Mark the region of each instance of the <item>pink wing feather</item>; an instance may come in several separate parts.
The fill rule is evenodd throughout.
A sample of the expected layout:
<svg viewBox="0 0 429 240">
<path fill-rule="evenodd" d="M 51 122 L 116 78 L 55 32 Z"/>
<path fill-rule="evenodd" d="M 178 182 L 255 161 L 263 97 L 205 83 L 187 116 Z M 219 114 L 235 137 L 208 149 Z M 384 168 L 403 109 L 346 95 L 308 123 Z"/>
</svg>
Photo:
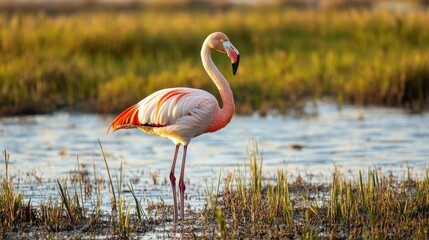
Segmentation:
<svg viewBox="0 0 429 240">
<path fill-rule="evenodd" d="M 124 128 L 131 128 L 136 125 L 140 125 L 139 119 L 138 118 L 138 114 L 139 106 L 140 105 L 136 104 L 125 110 L 114 119 L 109 127 L 107 131 L 108 132 L 109 132 L 111 128 L 113 132 L 114 132 L 119 129 Z"/>
<path fill-rule="evenodd" d="M 212 95 L 205 91 L 199 89 L 185 88 L 171 88 L 157 91 L 158 92 L 153 93 L 138 103 L 126 109 L 113 120 L 108 130 L 112 129 L 113 132 L 119 129 L 126 128 L 133 128 L 144 127 L 157 128 L 170 126 L 175 124 L 179 118 L 186 116 L 199 115 L 206 117 L 209 115 L 213 114 L 213 110 L 218 106 L 217 100 Z M 195 122 L 203 123 L 197 119 Z M 193 117 L 198 118 L 198 116 Z"/>
</svg>

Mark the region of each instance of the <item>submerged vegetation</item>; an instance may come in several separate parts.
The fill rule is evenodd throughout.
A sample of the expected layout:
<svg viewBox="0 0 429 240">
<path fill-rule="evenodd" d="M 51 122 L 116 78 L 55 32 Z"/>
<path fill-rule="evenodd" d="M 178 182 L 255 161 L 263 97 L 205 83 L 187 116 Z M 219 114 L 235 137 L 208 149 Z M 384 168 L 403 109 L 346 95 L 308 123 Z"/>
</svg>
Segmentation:
<svg viewBox="0 0 429 240">
<path fill-rule="evenodd" d="M 398 13 L 379 10 L 345 10 L 331 11 L 297 10 L 285 8 L 270 8 L 232 7 L 224 9 L 209 9 L 203 7 L 196 9 L 147 8 L 124 12 L 94 10 L 67 14 L 23 13 L 4 13 L 0 15 L 0 115 L 42 113 L 63 109 L 81 111 L 116 112 L 136 102 L 155 90 L 176 86 L 186 86 L 206 89 L 217 95 L 217 91 L 201 66 L 199 52 L 204 38 L 212 31 L 224 31 L 243 56 L 237 76 L 232 76 L 228 62 L 218 54 L 213 54 L 214 59 L 231 84 L 240 113 L 265 112 L 273 108 L 283 112 L 301 109 L 306 101 L 317 100 L 326 96 L 336 99 L 337 103 L 378 104 L 407 107 L 413 110 L 421 110 L 429 105 L 429 12 L 423 11 Z"/>
<path fill-rule="evenodd" d="M 245 238 L 268 238 L 272 239 L 287 238 L 327 238 L 331 239 L 344 238 L 375 238 L 385 239 L 408 238 L 423 239 L 428 237 L 429 221 L 429 169 L 414 175 L 410 169 L 401 177 L 378 170 L 369 170 L 366 174 L 359 172 L 357 176 L 345 175 L 336 167 L 333 171 L 330 182 L 320 183 L 313 182 L 298 175 L 291 181 L 292 177 L 284 169 L 280 169 L 272 176 L 264 174 L 262 170 L 263 157 L 256 144 L 251 144 L 248 149 L 249 159 L 244 166 L 224 176 L 220 175 L 218 182 L 207 188 L 205 206 L 198 210 L 186 208 L 187 219 L 182 223 L 172 224 L 172 207 L 161 199 L 159 202 L 144 201 L 136 195 L 140 190 L 133 187 L 132 181 L 124 183 L 126 173 L 121 166 L 116 177 L 111 177 L 103 149 L 100 161 L 105 161 L 107 176 L 94 167 L 93 173 L 79 164 L 77 170 L 70 173 L 66 180 L 56 180 L 58 194 L 35 204 L 22 193 L 16 193 L 13 179 L 8 174 L 9 155 L 5 153 L 5 170 L 0 173 L 0 237 L 5 238 L 53 238 L 57 237 L 90 238 L 99 236 L 120 238 L 125 239 L 153 234 L 174 237 L 178 234 L 187 239 L 194 238 L 226 239 Z M 105 191 L 110 197 L 110 202 L 104 202 Z M 52 181 L 43 184 L 56 184 Z"/>
</svg>

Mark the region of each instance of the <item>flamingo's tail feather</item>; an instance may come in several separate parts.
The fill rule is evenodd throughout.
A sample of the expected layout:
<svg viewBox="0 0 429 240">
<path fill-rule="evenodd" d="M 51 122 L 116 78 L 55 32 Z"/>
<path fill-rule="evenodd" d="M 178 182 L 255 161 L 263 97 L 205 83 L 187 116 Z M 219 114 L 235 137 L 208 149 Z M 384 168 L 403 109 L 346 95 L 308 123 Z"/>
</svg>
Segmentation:
<svg viewBox="0 0 429 240">
<path fill-rule="evenodd" d="M 125 128 L 134 128 L 140 126 L 141 124 L 138 117 L 139 108 L 139 104 L 136 104 L 128 108 L 118 115 L 112 122 L 109 127 L 107 131 L 108 134 L 111 129 L 113 134 L 114 131 Z"/>
</svg>

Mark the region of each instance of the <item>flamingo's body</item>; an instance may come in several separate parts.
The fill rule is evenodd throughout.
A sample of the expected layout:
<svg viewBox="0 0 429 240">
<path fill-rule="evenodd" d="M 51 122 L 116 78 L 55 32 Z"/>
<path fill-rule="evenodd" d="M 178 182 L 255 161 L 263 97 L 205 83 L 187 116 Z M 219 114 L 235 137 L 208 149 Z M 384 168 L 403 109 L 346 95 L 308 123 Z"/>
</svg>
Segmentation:
<svg viewBox="0 0 429 240">
<path fill-rule="evenodd" d="M 147 133 L 171 139 L 175 143 L 176 147 L 170 173 L 170 179 L 173 192 L 174 214 L 174 221 L 177 217 L 176 186 L 174 172 L 179 146 L 184 145 L 183 157 L 179 182 L 181 219 L 184 219 L 184 193 L 185 189 L 184 178 L 184 171 L 187 147 L 191 139 L 205 133 L 214 132 L 226 126 L 230 121 L 234 113 L 235 106 L 231 89 L 227 81 L 214 64 L 211 58 L 211 52 L 214 50 L 227 54 L 230 58 L 233 65 L 233 72 L 235 75 L 239 62 L 239 53 L 235 47 L 230 43 L 226 35 L 220 32 L 216 32 L 209 35 L 204 42 L 202 47 L 201 54 L 203 65 L 207 72 L 214 82 L 219 90 L 223 104 L 222 109 L 213 95 L 203 90 L 183 87 L 164 89 L 151 94 L 136 104 L 123 111 L 111 124 L 108 131 L 112 128 L 113 132 L 119 129 L 130 128 L 137 128 Z"/>
</svg>

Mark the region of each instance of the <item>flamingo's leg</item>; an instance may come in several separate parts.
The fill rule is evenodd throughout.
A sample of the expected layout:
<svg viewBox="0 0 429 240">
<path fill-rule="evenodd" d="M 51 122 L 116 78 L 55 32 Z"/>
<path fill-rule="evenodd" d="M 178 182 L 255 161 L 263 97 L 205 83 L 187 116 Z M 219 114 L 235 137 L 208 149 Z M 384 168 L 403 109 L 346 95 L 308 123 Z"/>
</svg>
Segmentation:
<svg viewBox="0 0 429 240">
<path fill-rule="evenodd" d="M 175 168 L 176 162 L 177 157 L 180 144 L 176 144 L 175 152 L 174 155 L 171 167 L 170 174 L 169 179 L 170 177 L 170 182 L 172 187 L 173 199 L 174 215 L 173 217 L 175 222 L 178 216 L 176 192 L 176 178 L 174 175 Z"/>
<path fill-rule="evenodd" d="M 181 167 L 181 171 L 179 181 L 180 199 L 180 209 L 181 219 L 184 220 L 184 194 L 186 187 L 184 181 L 184 173 L 186 157 L 187 149 L 187 144 L 185 144 L 184 147 L 183 154 L 183 158 Z"/>
</svg>

